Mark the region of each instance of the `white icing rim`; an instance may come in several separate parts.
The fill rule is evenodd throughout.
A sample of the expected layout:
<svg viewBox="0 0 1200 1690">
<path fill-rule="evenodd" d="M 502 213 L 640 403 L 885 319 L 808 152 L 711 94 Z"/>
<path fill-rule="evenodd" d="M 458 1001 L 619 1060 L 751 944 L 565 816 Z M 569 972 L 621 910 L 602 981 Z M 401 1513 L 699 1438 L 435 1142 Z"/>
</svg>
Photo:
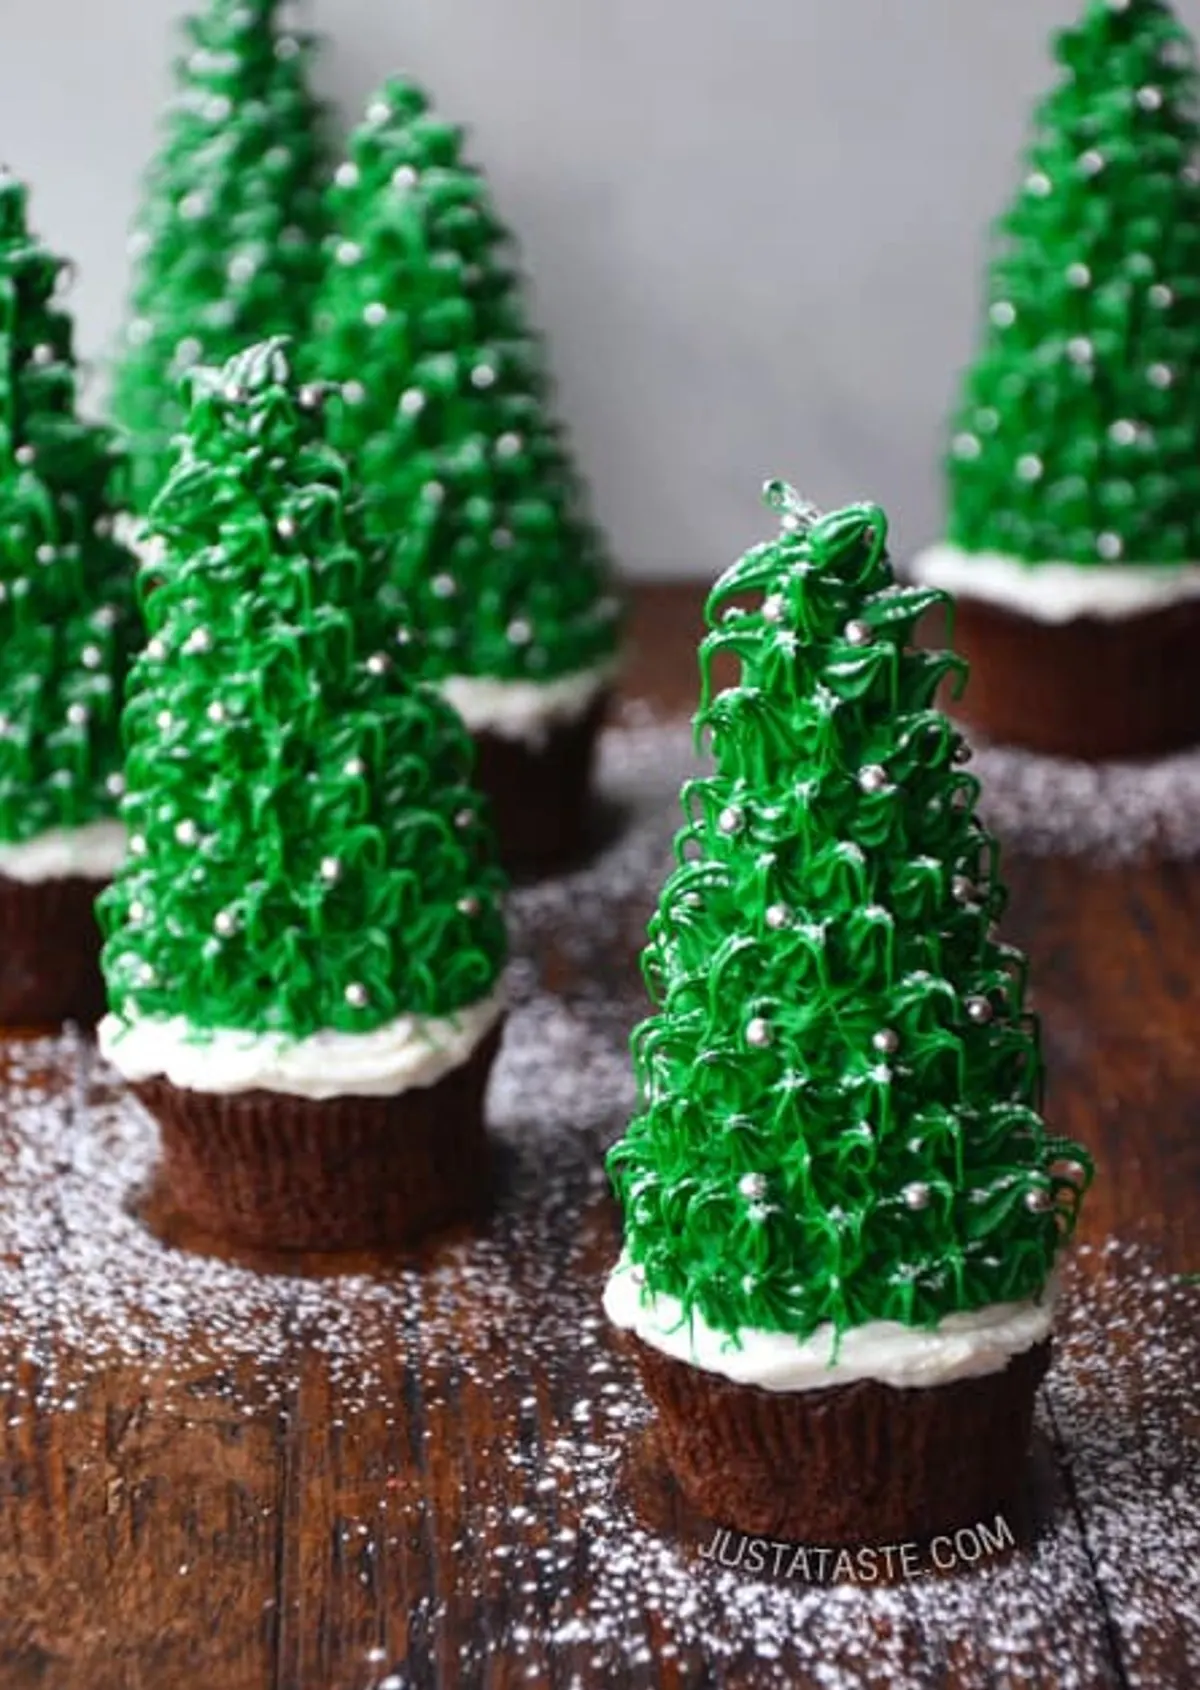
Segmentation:
<svg viewBox="0 0 1200 1690">
<path fill-rule="evenodd" d="M 1040 1302 L 1011 1302 L 947 1316 L 933 1329 L 914 1328 L 895 1321 L 873 1321 L 844 1332 L 835 1353 L 835 1329 L 827 1323 L 803 1341 L 783 1333 L 743 1329 L 736 1340 L 708 1326 L 697 1313 L 689 1323 L 677 1298 L 647 1294 L 637 1269 L 623 1256 L 608 1280 L 603 1301 L 609 1320 L 669 1357 L 742 1384 L 777 1392 L 798 1392 L 869 1380 L 900 1388 L 930 1387 L 1001 1371 L 1012 1357 L 1028 1350 L 1049 1336 L 1058 1286 L 1052 1277 Z"/>
<path fill-rule="evenodd" d="M 52 829 L 19 843 L 0 843 L 0 875 L 27 884 L 38 884 L 53 880 L 78 877 L 99 881 L 110 881 L 124 860 L 126 852 L 126 830 L 120 822 L 103 820 L 73 829 Z"/>
<path fill-rule="evenodd" d="M 1029 562 L 994 552 L 969 553 L 947 541 L 928 547 L 911 562 L 908 573 L 916 582 L 945 590 L 957 597 L 976 599 L 1023 614 L 1042 623 L 1059 624 L 1086 617 L 1109 621 L 1123 620 L 1200 597 L 1200 564 L 1109 564 L 1081 565 L 1064 562 Z"/>
<path fill-rule="evenodd" d="M 543 682 L 524 680 L 511 681 L 481 676 L 449 676 L 437 684 L 439 693 L 454 707 L 472 733 L 486 731 L 506 739 L 523 742 L 538 750 L 544 745 L 554 727 L 580 720 L 618 672 L 616 658 L 603 664 Z"/>
<path fill-rule="evenodd" d="M 161 1076 L 179 1088 L 227 1095 L 257 1089 L 322 1101 L 341 1096 L 390 1096 L 433 1084 L 466 1061 L 504 1013 L 505 1002 L 502 988 L 448 1017 L 402 1016 L 363 1035 L 323 1031 L 299 1040 L 276 1034 L 259 1034 L 231 1029 L 199 1030 L 182 1016 L 126 1021 L 110 1012 L 96 1029 L 99 1051 L 125 1079 L 135 1082 Z"/>
</svg>

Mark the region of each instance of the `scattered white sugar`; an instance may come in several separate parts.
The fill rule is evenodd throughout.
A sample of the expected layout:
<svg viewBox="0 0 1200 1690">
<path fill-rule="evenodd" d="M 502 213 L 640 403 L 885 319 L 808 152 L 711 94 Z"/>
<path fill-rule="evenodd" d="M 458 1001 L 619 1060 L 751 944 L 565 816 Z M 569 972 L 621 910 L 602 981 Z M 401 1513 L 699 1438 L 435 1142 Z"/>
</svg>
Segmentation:
<svg viewBox="0 0 1200 1690">
<path fill-rule="evenodd" d="M 7 1336 L 0 1365 L 0 1421 L 21 1429 L 54 1414 L 104 1415 L 107 1403 L 144 1401 L 173 1440 L 215 1399 L 231 1418 L 304 1425 L 305 1380 L 319 1375 L 331 1436 L 378 1450 L 382 1468 L 374 1497 L 360 1480 L 337 1522 L 349 1577 L 383 1591 L 389 1566 L 442 1503 L 413 1491 L 407 1440 L 421 1438 L 431 1461 L 462 1460 L 451 1593 L 414 1601 L 405 1641 L 385 1631 L 367 1655 L 375 1690 L 425 1681 L 441 1651 L 457 1652 L 465 1681 L 502 1656 L 512 1674 L 570 1685 L 621 1680 L 641 1663 L 672 1660 L 680 1681 L 840 1687 L 910 1682 L 922 1657 L 968 1681 L 1011 1685 L 1039 1678 L 1051 1660 L 1060 1690 L 1117 1682 L 1110 1634 L 1121 1639 L 1125 1686 L 1162 1686 L 1183 1660 L 1200 1661 L 1200 1509 L 1185 1424 L 1198 1373 L 1197 1289 L 1165 1276 L 1132 1244 L 1079 1254 L 1068 1281 L 1058 1359 L 1040 1404 L 1041 1431 L 1064 1451 L 1069 1484 L 1031 1554 L 947 1580 L 873 1589 L 772 1583 L 702 1561 L 659 1534 L 634 1511 L 623 1467 L 648 1410 L 599 1310 L 600 1280 L 616 1249 L 600 1156 L 634 1102 L 626 1039 L 645 1007 L 635 965 L 641 926 L 668 863 L 690 743 L 683 728 L 644 726 L 607 736 L 602 778 L 628 805 L 629 826 L 597 859 L 561 882 L 520 890 L 514 900 L 514 1004 L 491 1094 L 491 1117 L 508 1165 L 499 1211 L 478 1236 L 442 1246 L 422 1269 L 399 1264 L 384 1276 L 274 1277 L 164 1247 L 136 1219 L 130 1205 L 152 1169 L 157 1137 L 147 1116 L 71 1037 L 11 1047 L 0 1089 L 0 1302 Z M 470 1403 L 477 1441 L 459 1456 L 450 1405 Z M 396 1403 L 399 1358 L 416 1407 Z M 614 963 L 612 932 L 629 933 L 625 966 Z M 485 1617 L 466 1638 L 455 1629 L 468 1611 Z M 179 1576 L 203 1577 L 193 1559 Z"/>
<path fill-rule="evenodd" d="M 1071 855 L 1105 863 L 1129 862 L 1150 855 L 1169 860 L 1186 860 L 1200 854 L 1200 748 L 1146 762 L 1090 763 L 1044 756 L 1008 747 L 978 744 L 971 770 L 983 783 L 980 816 L 1008 849 L 1038 856 Z"/>
</svg>

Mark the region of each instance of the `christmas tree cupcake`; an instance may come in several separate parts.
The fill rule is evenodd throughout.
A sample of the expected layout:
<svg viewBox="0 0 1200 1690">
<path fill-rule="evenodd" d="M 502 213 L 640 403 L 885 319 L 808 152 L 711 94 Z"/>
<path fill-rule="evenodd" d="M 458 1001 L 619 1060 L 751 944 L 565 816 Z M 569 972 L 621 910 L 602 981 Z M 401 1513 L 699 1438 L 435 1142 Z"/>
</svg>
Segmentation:
<svg viewBox="0 0 1200 1690">
<path fill-rule="evenodd" d="M 116 458 L 108 431 L 78 418 L 71 321 L 57 302 L 56 289 L 66 267 L 27 232 L 25 188 L 0 169 L 0 657 L 0 1026 L 33 1026 L 71 1019 L 93 1023 L 103 1011 L 103 988 L 98 965 L 100 942 L 92 905 L 124 855 L 124 833 L 116 815 L 121 787 L 120 707 L 124 678 L 137 621 L 133 598 L 134 560 L 113 538 Z"/>
<path fill-rule="evenodd" d="M 1094 758 L 1145 756 L 1200 741 L 1200 692 L 1192 679 L 1200 651 L 1200 182 L 1197 70 L 1192 43 L 1163 0 L 1091 0 L 1080 23 L 1057 38 L 1062 81 L 1041 107 L 1024 184 L 999 230 L 983 351 L 966 376 L 948 466 L 950 504 L 947 540 L 916 559 L 914 578 L 954 591 L 959 601 L 958 637 L 974 678 L 960 713 L 991 737 L 1038 750 Z"/>
<path fill-rule="evenodd" d="M 113 412 L 130 436 L 133 462 L 132 494 L 137 511 L 144 512 L 159 489 L 170 464 L 172 439 L 184 422 L 179 376 L 198 363 L 219 364 L 252 341 L 306 330 L 320 266 L 326 157 L 321 110 L 307 87 L 312 41 L 283 25 L 280 0 L 209 0 L 204 10 L 185 21 L 187 50 L 176 66 L 177 88 L 166 118 L 162 148 L 147 174 L 141 212 L 129 246 L 136 265 L 131 311 L 114 381 Z"/>
<path fill-rule="evenodd" d="M 625 1214 L 625 1250 L 605 1292 L 608 1314 L 628 1335 L 658 1417 L 661 1446 L 685 1493 L 704 1514 L 746 1532 L 832 1545 L 914 1540 L 1006 1509 L 1020 1489 L 1036 1387 L 1048 1364 L 1056 1263 L 1091 1168 L 1084 1152 L 1044 1128 L 1037 1024 L 1026 1009 L 1025 959 L 993 936 L 1006 898 L 962 738 L 933 704 L 940 685 L 964 667 L 953 654 L 912 649 L 913 627 L 944 595 L 895 584 L 885 548 L 886 516 L 871 504 L 820 517 L 776 484 L 783 531 L 726 572 L 709 599 L 698 731 L 710 738 L 717 772 L 686 787 L 677 862 L 652 921 L 643 965 L 655 1011 L 633 1037 L 642 1104 L 609 1164 Z M 713 696 L 710 669 L 722 655 L 739 661 L 740 684 Z"/>
<path fill-rule="evenodd" d="M 480 173 L 462 161 L 462 132 L 429 113 L 420 90 L 396 80 L 374 99 L 332 189 L 333 244 L 312 353 L 314 371 L 341 383 L 345 400 L 336 435 L 362 477 L 371 529 L 391 550 L 391 594 L 412 603 L 426 637 L 427 674 L 467 722 L 478 746 L 480 783 L 492 800 L 504 858 L 522 867 L 546 867 L 575 851 L 583 840 L 590 770 L 615 666 L 619 621 L 604 549 L 551 404 L 543 351 L 529 327 L 508 240 Z"/>
<path fill-rule="evenodd" d="M 319 391 L 294 383 L 283 343 L 254 347 L 218 372 L 199 371 L 180 456 L 148 519 L 163 556 L 160 585 L 145 599 L 150 641 L 133 671 L 126 714 L 128 862 L 102 902 L 111 1013 L 100 1026 L 100 1046 L 161 1122 L 168 1199 L 204 1231 L 263 1247 L 337 1248 L 408 1240 L 479 1205 L 486 1166 L 481 1102 L 499 1037 L 505 935 L 492 837 L 470 779 L 471 743 L 454 711 L 410 677 L 404 632 L 383 627 L 369 589 L 377 563 L 361 536 L 342 458 L 327 444 Z"/>
</svg>

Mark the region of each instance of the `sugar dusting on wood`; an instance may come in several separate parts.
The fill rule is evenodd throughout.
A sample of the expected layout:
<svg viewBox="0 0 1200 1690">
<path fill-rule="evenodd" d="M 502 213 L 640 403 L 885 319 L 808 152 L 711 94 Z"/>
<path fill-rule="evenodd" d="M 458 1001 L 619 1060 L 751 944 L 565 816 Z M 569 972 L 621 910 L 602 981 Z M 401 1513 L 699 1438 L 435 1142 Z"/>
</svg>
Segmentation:
<svg viewBox="0 0 1200 1690">
<path fill-rule="evenodd" d="M 989 826 L 1010 850 L 1038 856 L 1064 855 L 1113 864 L 1151 858 L 1187 861 L 1200 855 L 1200 749 L 1139 763 L 1119 762 L 1101 764 L 1044 756 L 1008 747 L 979 744 L 971 770 L 984 785 L 980 811 Z"/>
<path fill-rule="evenodd" d="M 1070 1272 L 1058 1358 L 1040 1406 L 1041 1433 L 1058 1452 L 1065 1482 L 1032 1551 L 964 1575 L 881 1588 L 803 1586 L 717 1566 L 652 1528 L 631 1501 L 622 1473 L 648 1411 L 598 1309 L 598 1289 L 616 1239 L 600 1158 L 634 1102 L 625 1041 L 642 1008 L 632 950 L 668 860 L 688 745 L 680 730 L 647 727 L 608 736 L 604 778 L 627 810 L 627 828 L 595 862 L 564 880 L 515 895 L 514 1006 L 490 1107 L 507 1166 L 499 1213 L 479 1237 L 447 1244 L 422 1265 L 320 1278 L 274 1275 L 166 1248 L 135 1218 L 135 1200 L 153 1168 L 157 1139 L 148 1118 L 71 1038 L 13 1047 L 0 1088 L 0 1293 L 12 1376 L 0 1376 L 0 1436 L 20 1437 L 37 1416 L 103 1415 L 115 1373 L 150 1402 L 173 1438 L 188 1438 L 199 1357 L 227 1414 L 296 1419 L 302 1371 L 319 1358 L 334 1426 L 386 1454 L 377 1486 L 356 1486 L 360 1514 L 338 1516 L 343 1557 L 364 1586 L 386 1587 L 388 1564 L 415 1529 L 404 1449 L 421 1438 L 435 1462 L 457 1426 L 448 1407 L 470 1401 L 487 1437 L 462 1454 L 451 1591 L 418 1601 L 407 1617 L 407 1651 L 370 1649 L 360 1682 L 396 1690 L 427 1681 L 442 1626 L 456 1639 L 462 1682 L 482 1682 L 489 1656 L 566 1685 L 613 1682 L 653 1660 L 676 1663 L 679 1683 L 879 1685 L 916 1681 L 914 1661 L 970 1684 L 1042 1682 L 1049 1652 L 1058 1686 L 1163 1685 L 1164 1649 L 1200 1667 L 1200 1507 L 1194 1464 L 1200 1290 L 1164 1276 L 1136 1243 L 1080 1252 Z M 630 966 L 613 979 L 611 926 L 629 920 Z M 565 943 L 572 965 L 565 998 L 553 971 Z M 450 1609 L 478 1614 L 467 1635 L 449 1626 Z M 396 1401 L 396 1354 L 412 1387 Z M 1124 1678 L 1113 1668 L 1112 1637 L 1120 1638 Z"/>
</svg>

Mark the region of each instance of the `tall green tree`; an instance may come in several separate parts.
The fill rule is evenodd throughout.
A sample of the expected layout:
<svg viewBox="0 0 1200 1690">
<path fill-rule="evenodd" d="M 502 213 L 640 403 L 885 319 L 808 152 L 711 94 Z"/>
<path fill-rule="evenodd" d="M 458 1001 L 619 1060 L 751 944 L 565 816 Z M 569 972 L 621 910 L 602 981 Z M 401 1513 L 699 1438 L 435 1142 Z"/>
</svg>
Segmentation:
<svg viewBox="0 0 1200 1690">
<path fill-rule="evenodd" d="M 126 670 L 138 631 L 133 595 L 134 561 L 113 538 L 114 504 L 119 508 L 120 461 L 108 430 L 78 417 L 71 319 L 60 304 L 59 287 L 66 266 L 28 232 L 26 188 L 7 172 L 0 172 L 0 843 L 21 843 L 49 830 L 77 828 L 115 815 L 121 786 L 120 710 Z"/>
<path fill-rule="evenodd" d="M 548 680 L 592 666 L 612 656 L 617 640 L 617 607 L 610 589 L 607 558 L 553 404 L 543 347 L 529 326 L 510 236 L 496 215 L 484 177 L 462 158 L 462 131 L 434 116 L 411 83 L 395 80 L 374 98 L 330 193 L 334 224 L 328 272 L 319 303 L 310 367 L 340 384 L 345 403 L 334 432 L 363 480 L 369 524 L 390 549 L 392 597 L 408 602 L 427 639 L 429 674 Z"/>
<path fill-rule="evenodd" d="M 781 536 L 754 548 L 715 585 L 708 602 L 697 732 L 710 740 L 716 771 L 685 786 L 676 864 L 651 922 L 643 969 L 655 1011 L 633 1036 L 641 1107 L 608 1161 L 625 1211 L 627 1253 L 652 1293 L 672 1295 L 720 1332 L 754 1328 L 806 1337 L 827 1321 L 842 1330 L 881 1318 L 928 1326 L 949 1313 L 1039 1294 L 1072 1221 L 1089 1165 L 1082 1149 L 1047 1134 L 1039 1109 L 1042 1076 L 1037 1026 L 1026 1005 L 1026 959 L 993 935 L 1006 898 L 993 839 L 976 815 L 979 789 L 958 731 L 934 705 L 939 687 L 962 668 L 953 654 L 912 648 L 914 627 L 945 595 L 896 585 L 887 556 L 884 511 L 861 504 L 821 518 L 777 485 Z M 714 691 L 714 664 L 732 658 L 741 668 L 737 684 Z"/>
<path fill-rule="evenodd" d="M 405 1014 L 445 1016 L 491 992 L 504 961 L 505 935 L 490 829 L 470 780 L 472 745 L 453 710 L 412 678 L 409 652 L 379 612 L 370 588 L 378 563 L 363 535 L 344 460 L 328 443 L 318 392 L 296 385 L 283 341 L 271 341 L 237 356 L 222 371 L 200 370 L 178 460 L 149 514 L 149 531 L 160 547 L 159 583 L 145 601 L 150 641 L 134 667 L 126 711 L 129 859 L 100 906 L 109 937 L 103 959 L 114 1011 L 124 1020 L 182 1016 L 197 1027 L 277 1032 L 299 1039 L 326 1029 L 363 1033 Z"/>
<path fill-rule="evenodd" d="M 1031 562 L 1061 560 L 1078 564 L 1195 562 L 1200 556 L 1200 146 L 1200 91 L 1193 44 L 1165 0 L 1090 0 L 1080 21 L 1056 39 L 1061 81 L 1039 108 L 1024 181 L 997 234 L 983 347 L 967 375 L 954 426 L 949 466 L 951 540 L 970 552 L 997 551 Z"/>
<path fill-rule="evenodd" d="M 322 112 L 308 86 L 313 40 L 282 25 L 280 0 L 209 0 L 205 9 L 185 21 L 186 49 L 175 65 L 176 92 L 166 115 L 162 146 L 146 177 L 141 211 L 130 246 L 136 265 L 131 311 L 115 377 L 113 411 L 132 437 L 135 500 L 142 511 L 157 492 L 170 462 L 170 441 L 184 420 L 178 378 L 197 363 L 220 363 L 247 344 L 277 333 L 305 331 L 320 267 L 327 157 Z"/>
</svg>

